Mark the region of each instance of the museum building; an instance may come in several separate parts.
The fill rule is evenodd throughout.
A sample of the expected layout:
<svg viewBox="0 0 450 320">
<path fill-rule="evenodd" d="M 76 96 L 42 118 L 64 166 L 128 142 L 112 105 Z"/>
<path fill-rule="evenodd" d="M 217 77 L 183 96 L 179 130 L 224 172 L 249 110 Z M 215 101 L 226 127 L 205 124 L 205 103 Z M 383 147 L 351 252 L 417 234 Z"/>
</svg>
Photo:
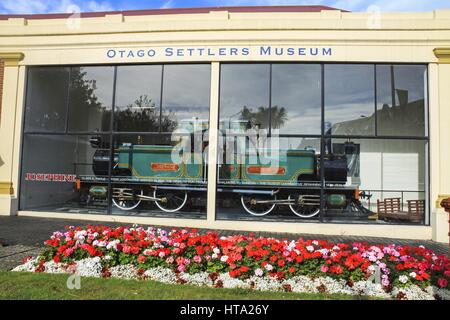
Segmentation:
<svg viewBox="0 0 450 320">
<path fill-rule="evenodd" d="M 219 7 L 70 14 L 0 15 L 0 215 L 11 215 L 146 224 L 162 226 L 335 235 L 349 235 L 448 241 L 447 215 L 439 203 L 450 194 L 450 10 L 416 13 L 354 13 L 322 6 L 283 6 L 279 7 Z"/>
</svg>

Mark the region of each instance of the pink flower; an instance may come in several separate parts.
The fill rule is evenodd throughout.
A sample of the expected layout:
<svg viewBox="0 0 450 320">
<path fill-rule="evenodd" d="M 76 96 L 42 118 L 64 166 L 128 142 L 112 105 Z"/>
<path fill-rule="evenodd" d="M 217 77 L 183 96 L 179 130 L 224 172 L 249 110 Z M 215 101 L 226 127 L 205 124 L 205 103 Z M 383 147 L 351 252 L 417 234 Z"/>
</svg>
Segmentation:
<svg viewBox="0 0 450 320">
<path fill-rule="evenodd" d="M 179 272 L 183 272 L 185 270 L 185 266 L 183 265 L 179 265 L 177 268 L 177 269 Z"/>
<path fill-rule="evenodd" d="M 161 258 L 163 258 L 165 256 L 165 252 L 163 251 L 162 251 L 157 255 Z"/>
<path fill-rule="evenodd" d="M 195 261 L 193 262 L 200 263 L 201 263 L 202 259 L 199 255 L 195 255 L 197 256 L 194 256 L 193 260 Z"/>
<path fill-rule="evenodd" d="M 439 278 L 438 281 L 438 285 L 442 288 L 446 288 L 448 286 L 448 282 L 447 280 L 443 278 Z"/>
<path fill-rule="evenodd" d="M 328 272 L 329 268 L 326 266 L 324 264 L 321 268 L 321 271 L 324 273 Z"/>
</svg>

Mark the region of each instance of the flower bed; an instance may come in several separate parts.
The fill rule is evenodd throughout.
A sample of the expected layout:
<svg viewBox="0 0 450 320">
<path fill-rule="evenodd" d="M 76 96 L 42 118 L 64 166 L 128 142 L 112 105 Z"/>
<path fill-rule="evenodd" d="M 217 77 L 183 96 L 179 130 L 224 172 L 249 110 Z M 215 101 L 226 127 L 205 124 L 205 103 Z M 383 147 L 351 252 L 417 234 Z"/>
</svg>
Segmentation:
<svg viewBox="0 0 450 320">
<path fill-rule="evenodd" d="M 150 279 L 168 283 L 192 284 L 201 286 L 312 293 L 340 293 L 400 299 L 450 299 L 450 260 L 444 255 L 438 256 L 431 250 L 421 247 L 371 245 L 366 243 L 338 244 L 321 240 L 302 240 L 292 241 L 239 235 L 219 238 L 217 233 L 200 234 L 195 230 L 184 229 L 167 231 L 153 228 L 146 229 L 138 226 L 113 228 L 102 226 L 89 226 L 85 228 L 66 227 L 65 232 L 56 232 L 45 243 L 45 247 L 39 257 L 26 259 L 23 264 L 12 271 L 60 273 L 75 273 L 81 276 L 132 279 Z"/>
</svg>

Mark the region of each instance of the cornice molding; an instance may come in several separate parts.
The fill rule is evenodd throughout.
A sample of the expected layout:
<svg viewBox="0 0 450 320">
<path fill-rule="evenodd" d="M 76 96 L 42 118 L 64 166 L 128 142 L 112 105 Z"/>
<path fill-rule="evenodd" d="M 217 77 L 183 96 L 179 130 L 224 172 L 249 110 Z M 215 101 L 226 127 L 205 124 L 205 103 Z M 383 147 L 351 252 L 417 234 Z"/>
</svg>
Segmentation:
<svg viewBox="0 0 450 320">
<path fill-rule="evenodd" d="M 1 59 L 4 63 L 5 67 L 18 66 L 19 62 L 23 60 L 24 56 L 24 54 L 20 52 L 0 52 L 0 61 Z"/>
<path fill-rule="evenodd" d="M 442 63 L 450 63 L 450 48 L 437 48 L 433 50 L 435 55 L 438 59 L 439 61 L 437 62 Z"/>
</svg>

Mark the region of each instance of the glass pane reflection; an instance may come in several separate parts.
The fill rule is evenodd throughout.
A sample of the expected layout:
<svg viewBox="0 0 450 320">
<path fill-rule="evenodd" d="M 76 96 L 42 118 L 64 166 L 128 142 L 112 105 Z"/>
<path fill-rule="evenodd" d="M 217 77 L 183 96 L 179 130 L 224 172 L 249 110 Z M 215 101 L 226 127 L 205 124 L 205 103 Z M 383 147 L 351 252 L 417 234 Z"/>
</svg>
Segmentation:
<svg viewBox="0 0 450 320">
<path fill-rule="evenodd" d="M 187 120 L 195 118 L 199 120 L 209 120 L 209 113 L 210 81 L 211 77 L 210 70 L 210 65 L 164 65 L 164 76 L 163 99 L 161 129 L 162 132 L 172 132 L 180 125 L 180 121 Z"/>
<path fill-rule="evenodd" d="M 374 65 L 325 64 L 325 125 L 326 133 L 337 135 L 375 135 L 375 116 L 374 118 L 375 106 L 374 71 Z"/>
</svg>

